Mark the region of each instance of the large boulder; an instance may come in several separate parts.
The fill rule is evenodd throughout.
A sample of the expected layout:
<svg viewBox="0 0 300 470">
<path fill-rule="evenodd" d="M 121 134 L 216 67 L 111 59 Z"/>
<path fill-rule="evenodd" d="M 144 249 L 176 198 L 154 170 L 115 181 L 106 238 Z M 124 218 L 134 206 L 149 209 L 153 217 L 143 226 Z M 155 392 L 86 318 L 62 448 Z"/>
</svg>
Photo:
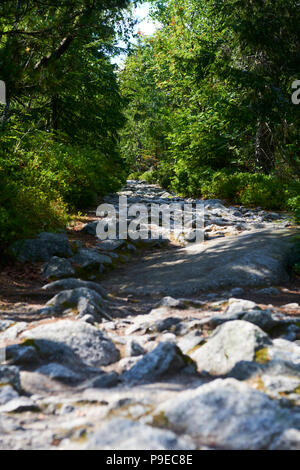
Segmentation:
<svg viewBox="0 0 300 470">
<path fill-rule="evenodd" d="M 87 449 L 92 450 L 176 450 L 193 450 L 195 447 L 189 439 L 182 437 L 177 437 L 176 434 L 168 430 L 158 429 L 141 423 L 126 419 L 116 418 L 111 421 L 104 424 L 100 430 L 91 435 L 88 439 Z"/>
<path fill-rule="evenodd" d="M 22 333 L 21 338 L 28 341 L 35 346 L 43 357 L 51 359 L 51 361 L 65 364 L 63 353 L 66 349 L 72 351 L 82 362 L 88 366 L 97 367 L 110 364 L 118 361 L 120 357 L 120 353 L 113 343 L 105 334 L 95 327 L 85 322 L 68 320 L 60 320 L 53 323 L 42 324 L 25 332 Z"/>
<path fill-rule="evenodd" d="M 263 393 L 253 389 L 244 383 L 231 379 L 217 379 L 212 382 L 199 387 L 193 390 L 182 392 L 176 397 L 160 404 L 155 411 L 154 421 L 165 422 L 179 433 L 186 433 L 204 444 L 223 449 L 250 450 L 265 449 L 286 429 L 293 427 L 300 428 L 300 414 L 281 406 L 279 402 L 272 400 Z"/>
<path fill-rule="evenodd" d="M 206 343 L 202 347 L 201 345 L 191 354 L 191 358 L 196 362 L 199 370 L 205 370 L 211 374 L 218 375 L 227 374 L 239 361 L 255 361 L 256 353 L 272 343 L 267 334 L 263 332 L 260 328 L 253 324 L 242 320 L 237 320 L 225 323 L 216 329 Z"/>
<path fill-rule="evenodd" d="M 115 276 L 114 280 L 116 289 L 125 294 L 155 295 L 159 294 L 175 297 L 186 297 L 197 293 L 237 287 L 262 287 L 270 285 L 280 285 L 289 280 L 288 265 L 295 257 L 295 249 L 291 240 L 296 231 L 284 229 L 269 229 L 256 231 L 238 236 L 230 236 L 219 239 L 211 240 L 206 243 L 190 244 L 185 248 L 174 250 L 170 258 L 170 253 L 162 252 L 137 262 L 130 268 L 125 283 L 123 275 Z"/>
<path fill-rule="evenodd" d="M 103 304 L 103 300 L 101 296 L 95 291 L 85 287 L 80 287 L 74 289 L 66 290 L 62 291 L 56 295 L 46 303 L 46 307 L 51 307 L 56 310 L 60 312 L 70 308 L 77 308 L 79 303 L 82 299 L 86 299 L 92 303 L 100 308 Z"/>
<path fill-rule="evenodd" d="M 10 248 L 11 253 L 20 261 L 24 262 L 49 261 L 54 256 L 68 257 L 72 255 L 72 251 L 66 234 L 62 233 L 54 233 L 42 232 L 34 239 L 27 239 L 15 242 Z"/>
</svg>

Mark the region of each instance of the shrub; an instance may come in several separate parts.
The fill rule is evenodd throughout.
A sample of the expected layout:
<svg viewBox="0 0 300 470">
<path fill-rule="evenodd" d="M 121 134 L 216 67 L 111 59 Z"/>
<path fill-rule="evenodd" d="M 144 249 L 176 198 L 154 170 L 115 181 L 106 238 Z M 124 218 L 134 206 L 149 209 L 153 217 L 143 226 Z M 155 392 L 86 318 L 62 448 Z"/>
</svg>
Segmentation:
<svg viewBox="0 0 300 470">
<path fill-rule="evenodd" d="M 0 164 L 0 243 L 2 247 L 15 239 L 31 237 L 41 231 L 54 231 L 64 226 L 70 219 L 69 210 L 96 205 L 98 197 L 119 189 L 125 180 L 126 175 L 116 153 L 112 150 L 109 156 L 99 149 L 72 145 L 59 142 L 48 133 L 36 131 L 20 141 L 14 133 L 1 135 Z"/>
</svg>

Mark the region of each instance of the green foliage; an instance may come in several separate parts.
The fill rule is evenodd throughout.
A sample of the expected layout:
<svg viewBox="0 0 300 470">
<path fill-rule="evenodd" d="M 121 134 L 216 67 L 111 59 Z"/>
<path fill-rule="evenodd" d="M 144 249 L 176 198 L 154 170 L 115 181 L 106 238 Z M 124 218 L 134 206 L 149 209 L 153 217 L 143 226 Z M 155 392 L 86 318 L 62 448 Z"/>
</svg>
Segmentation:
<svg viewBox="0 0 300 470">
<path fill-rule="evenodd" d="M 181 0 L 152 0 L 153 17 L 162 24 L 153 37 L 142 37 L 128 58 L 120 75 L 122 92 L 127 104 L 127 123 L 121 135 L 122 153 L 134 171 L 143 172 L 151 170 L 161 184 L 185 195 L 223 198 L 249 205 L 261 206 L 267 209 L 288 209 L 293 211 L 298 221 L 300 162 L 300 107 L 291 103 L 291 83 L 298 78 L 300 24 L 298 3 L 294 0 L 239 1 L 233 0 Z"/>
<path fill-rule="evenodd" d="M 120 95 L 116 71 L 109 58 L 114 51 L 117 34 L 121 30 L 126 8 L 129 4 L 129 0 L 106 0 L 102 2 L 91 2 L 86 0 L 43 2 L 32 0 L 21 2 L 10 0 L 0 4 L 0 79 L 5 80 L 7 89 L 7 107 L 0 105 L 0 246 L 8 245 L 14 239 L 32 236 L 42 230 L 58 230 L 70 220 L 69 212 L 79 208 L 95 206 L 99 197 L 120 187 L 125 180 L 127 168 L 120 156 L 118 132 L 124 123 L 123 101 Z"/>
<path fill-rule="evenodd" d="M 280 181 L 271 175 L 244 173 L 238 173 L 230 174 L 226 171 L 214 173 L 212 180 L 202 186 L 202 193 L 204 197 L 216 197 L 231 200 L 245 205 L 256 206 L 260 206 L 266 209 L 284 209 L 286 205 L 284 186 Z"/>
<path fill-rule="evenodd" d="M 288 198 L 287 205 L 288 208 L 292 211 L 294 215 L 295 223 L 300 225 L 300 195 L 296 196 Z"/>
<path fill-rule="evenodd" d="M 157 180 L 157 173 L 153 170 L 148 170 L 140 175 L 139 178 L 140 180 L 144 180 L 149 183 L 151 184 L 156 182 Z"/>
</svg>

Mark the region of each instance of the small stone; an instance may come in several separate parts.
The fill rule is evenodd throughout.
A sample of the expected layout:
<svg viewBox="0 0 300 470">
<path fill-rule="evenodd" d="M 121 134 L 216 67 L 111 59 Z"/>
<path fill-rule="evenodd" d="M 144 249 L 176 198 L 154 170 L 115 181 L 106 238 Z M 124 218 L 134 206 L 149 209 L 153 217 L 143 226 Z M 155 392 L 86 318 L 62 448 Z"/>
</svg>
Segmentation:
<svg viewBox="0 0 300 470">
<path fill-rule="evenodd" d="M 35 372 L 48 376 L 51 379 L 69 383 L 75 383 L 81 380 L 82 380 L 82 376 L 79 374 L 74 372 L 68 368 L 60 364 L 56 363 L 53 362 L 42 366 L 38 368 Z"/>
<path fill-rule="evenodd" d="M 179 300 L 168 296 L 166 297 L 165 297 L 159 302 L 158 306 L 165 307 L 176 308 L 180 308 L 178 309 L 184 308 L 184 304 Z"/>
<path fill-rule="evenodd" d="M 109 388 L 113 387 L 117 385 L 119 381 L 119 376 L 116 372 L 112 371 L 113 372 L 104 373 L 91 379 L 87 382 L 86 381 L 84 385 L 85 389 L 88 388 Z"/>
<path fill-rule="evenodd" d="M 3 385 L 11 385 L 14 389 L 20 393 L 21 393 L 20 373 L 18 368 L 14 366 L 0 365 L 0 384 Z"/>
<path fill-rule="evenodd" d="M 4 405 L 9 402 L 9 401 L 18 397 L 18 394 L 11 385 L 5 385 L 0 387 L 0 406 Z"/>
<path fill-rule="evenodd" d="M 97 220 L 95 221 L 93 221 L 85 225 L 84 226 L 81 230 L 81 232 L 86 233 L 93 236 L 96 236 L 96 232 L 98 223 L 99 221 Z"/>
<path fill-rule="evenodd" d="M 181 318 L 175 317 L 169 317 L 158 321 L 150 328 L 152 332 L 153 331 L 163 332 L 164 331 L 176 331 L 176 328 L 178 328 L 180 323 L 181 323 Z"/>
<path fill-rule="evenodd" d="M 126 348 L 126 356 L 140 356 L 145 354 L 145 350 L 139 343 L 134 340 L 131 340 L 127 343 Z"/>
<path fill-rule="evenodd" d="M 123 374 L 124 381 L 135 382 L 143 382 L 152 381 L 165 378 L 167 376 L 178 372 L 191 363 L 186 355 L 185 357 L 180 349 L 173 343 L 166 342 L 162 342 L 152 351 L 143 356 L 133 367 Z"/>
<path fill-rule="evenodd" d="M 238 315 L 245 312 L 245 314 L 248 310 L 252 310 L 258 307 L 256 303 L 251 301 L 240 299 L 231 298 L 230 300 L 229 298 L 229 305 L 225 312 L 225 314 L 229 316 Z"/>
<path fill-rule="evenodd" d="M 230 295 L 233 297 L 241 295 L 244 293 L 244 289 L 239 287 L 235 287 L 237 288 L 233 288 L 230 292 Z"/>
</svg>

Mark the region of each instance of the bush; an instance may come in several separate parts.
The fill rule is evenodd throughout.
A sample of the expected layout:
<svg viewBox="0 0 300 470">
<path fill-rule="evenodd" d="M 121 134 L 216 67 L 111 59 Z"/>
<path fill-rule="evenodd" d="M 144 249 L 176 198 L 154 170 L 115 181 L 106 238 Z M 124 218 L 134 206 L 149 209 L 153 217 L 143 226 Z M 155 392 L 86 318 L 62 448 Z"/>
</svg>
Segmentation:
<svg viewBox="0 0 300 470">
<path fill-rule="evenodd" d="M 300 225 L 300 195 L 294 197 L 290 197 L 287 201 L 287 206 L 293 213 L 295 221 L 295 223 Z"/>
<path fill-rule="evenodd" d="M 54 231 L 64 226 L 70 219 L 69 211 L 75 209 L 94 206 L 97 202 L 97 198 L 120 188 L 125 180 L 126 176 L 116 153 L 112 150 L 109 156 L 97 149 L 67 144 L 59 142 L 48 133 L 36 131 L 20 141 L 14 133 L 2 135 L 0 154 L 0 243 L 2 247 L 19 238 L 31 237 L 42 231 Z"/>
<path fill-rule="evenodd" d="M 156 172 L 153 170 L 148 170 L 139 176 L 139 180 L 144 180 L 150 184 L 153 184 L 157 182 L 157 172 Z"/>
<path fill-rule="evenodd" d="M 271 175 L 246 173 L 235 173 L 231 174 L 227 171 L 216 172 L 210 180 L 206 180 L 201 183 L 201 190 L 202 196 L 207 198 L 214 197 L 228 200 L 232 202 L 238 203 L 249 206 L 260 206 L 265 209 L 275 210 L 292 209 L 288 204 L 288 199 L 292 192 L 287 183 L 281 181 L 276 177 Z M 295 183 L 298 188 L 299 192 L 299 184 Z"/>
</svg>

